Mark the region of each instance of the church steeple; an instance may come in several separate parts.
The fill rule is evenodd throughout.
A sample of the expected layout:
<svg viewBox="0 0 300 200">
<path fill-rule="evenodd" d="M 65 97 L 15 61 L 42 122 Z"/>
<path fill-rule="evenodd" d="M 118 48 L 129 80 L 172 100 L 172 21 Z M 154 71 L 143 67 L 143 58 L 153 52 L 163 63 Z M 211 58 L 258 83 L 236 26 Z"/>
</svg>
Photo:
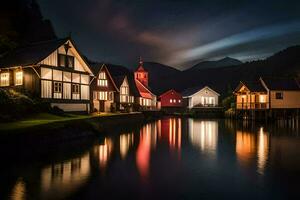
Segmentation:
<svg viewBox="0 0 300 200">
<path fill-rule="evenodd" d="M 143 84 L 148 87 L 148 73 L 144 68 L 143 63 L 144 65 L 142 57 L 140 57 L 139 62 L 138 68 L 136 70 L 134 74 L 136 80 L 140 81 Z"/>
</svg>

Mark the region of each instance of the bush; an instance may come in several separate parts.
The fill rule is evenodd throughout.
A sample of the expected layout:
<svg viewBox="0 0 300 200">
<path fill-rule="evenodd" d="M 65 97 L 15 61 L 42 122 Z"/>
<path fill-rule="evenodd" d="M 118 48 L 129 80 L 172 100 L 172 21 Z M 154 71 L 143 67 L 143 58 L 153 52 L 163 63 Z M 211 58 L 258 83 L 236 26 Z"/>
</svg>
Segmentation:
<svg viewBox="0 0 300 200">
<path fill-rule="evenodd" d="M 16 91 L 12 89 L 0 89 L 0 120 L 3 121 L 12 120 L 22 118 L 34 113 L 43 112 L 47 112 L 51 110 L 50 104 L 46 103 L 43 102 L 38 99 L 30 97 L 26 92 L 22 93 Z"/>
</svg>

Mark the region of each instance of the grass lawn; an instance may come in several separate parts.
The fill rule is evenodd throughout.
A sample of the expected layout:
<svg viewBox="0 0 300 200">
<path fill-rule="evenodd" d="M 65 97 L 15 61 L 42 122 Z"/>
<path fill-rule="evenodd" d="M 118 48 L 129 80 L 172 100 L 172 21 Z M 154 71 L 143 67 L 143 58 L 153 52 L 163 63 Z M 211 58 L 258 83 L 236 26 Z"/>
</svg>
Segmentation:
<svg viewBox="0 0 300 200">
<path fill-rule="evenodd" d="M 68 114 L 64 116 L 60 116 L 48 113 L 39 113 L 28 118 L 13 122 L 4 123 L 0 123 L 0 131 L 4 131 L 15 130 L 33 127 L 35 126 L 53 123 L 56 122 L 61 122 L 73 120 L 85 119 L 97 117 L 101 117 L 114 115 L 118 115 L 120 113 L 105 113 L 88 115 Z"/>
</svg>

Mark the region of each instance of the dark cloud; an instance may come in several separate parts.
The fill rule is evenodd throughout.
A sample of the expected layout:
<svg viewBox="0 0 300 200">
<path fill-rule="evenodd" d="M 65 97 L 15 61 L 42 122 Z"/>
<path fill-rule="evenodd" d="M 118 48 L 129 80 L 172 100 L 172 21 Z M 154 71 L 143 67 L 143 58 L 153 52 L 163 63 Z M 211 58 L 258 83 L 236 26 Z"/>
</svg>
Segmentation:
<svg viewBox="0 0 300 200">
<path fill-rule="evenodd" d="M 134 67 L 140 54 L 146 60 L 160 62 L 182 68 L 192 64 L 202 59 L 213 59 L 226 56 L 233 56 L 240 59 L 247 60 L 261 58 L 292 44 L 300 44 L 299 30 L 300 16 L 299 9 L 300 5 L 299 1 L 254 0 L 250 1 L 232 0 L 199 0 L 195 1 L 177 0 L 153 0 L 149 1 L 131 0 L 39 0 L 44 17 L 51 19 L 57 31 L 58 35 L 63 36 L 71 31 L 73 36 L 84 53 L 92 59 L 126 65 L 130 67 Z"/>
</svg>

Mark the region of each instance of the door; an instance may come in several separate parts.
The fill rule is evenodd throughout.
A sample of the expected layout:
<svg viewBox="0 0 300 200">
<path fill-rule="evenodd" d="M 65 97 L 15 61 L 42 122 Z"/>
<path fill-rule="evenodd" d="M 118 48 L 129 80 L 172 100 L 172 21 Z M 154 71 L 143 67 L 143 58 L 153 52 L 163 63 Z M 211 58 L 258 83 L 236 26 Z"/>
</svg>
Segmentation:
<svg viewBox="0 0 300 200">
<path fill-rule="evenodd" d="M 100 112 L 104 112 L 105 110 L 105 101 L 101 100 L 99 103 L 99 110 Z"/>
</svg>

